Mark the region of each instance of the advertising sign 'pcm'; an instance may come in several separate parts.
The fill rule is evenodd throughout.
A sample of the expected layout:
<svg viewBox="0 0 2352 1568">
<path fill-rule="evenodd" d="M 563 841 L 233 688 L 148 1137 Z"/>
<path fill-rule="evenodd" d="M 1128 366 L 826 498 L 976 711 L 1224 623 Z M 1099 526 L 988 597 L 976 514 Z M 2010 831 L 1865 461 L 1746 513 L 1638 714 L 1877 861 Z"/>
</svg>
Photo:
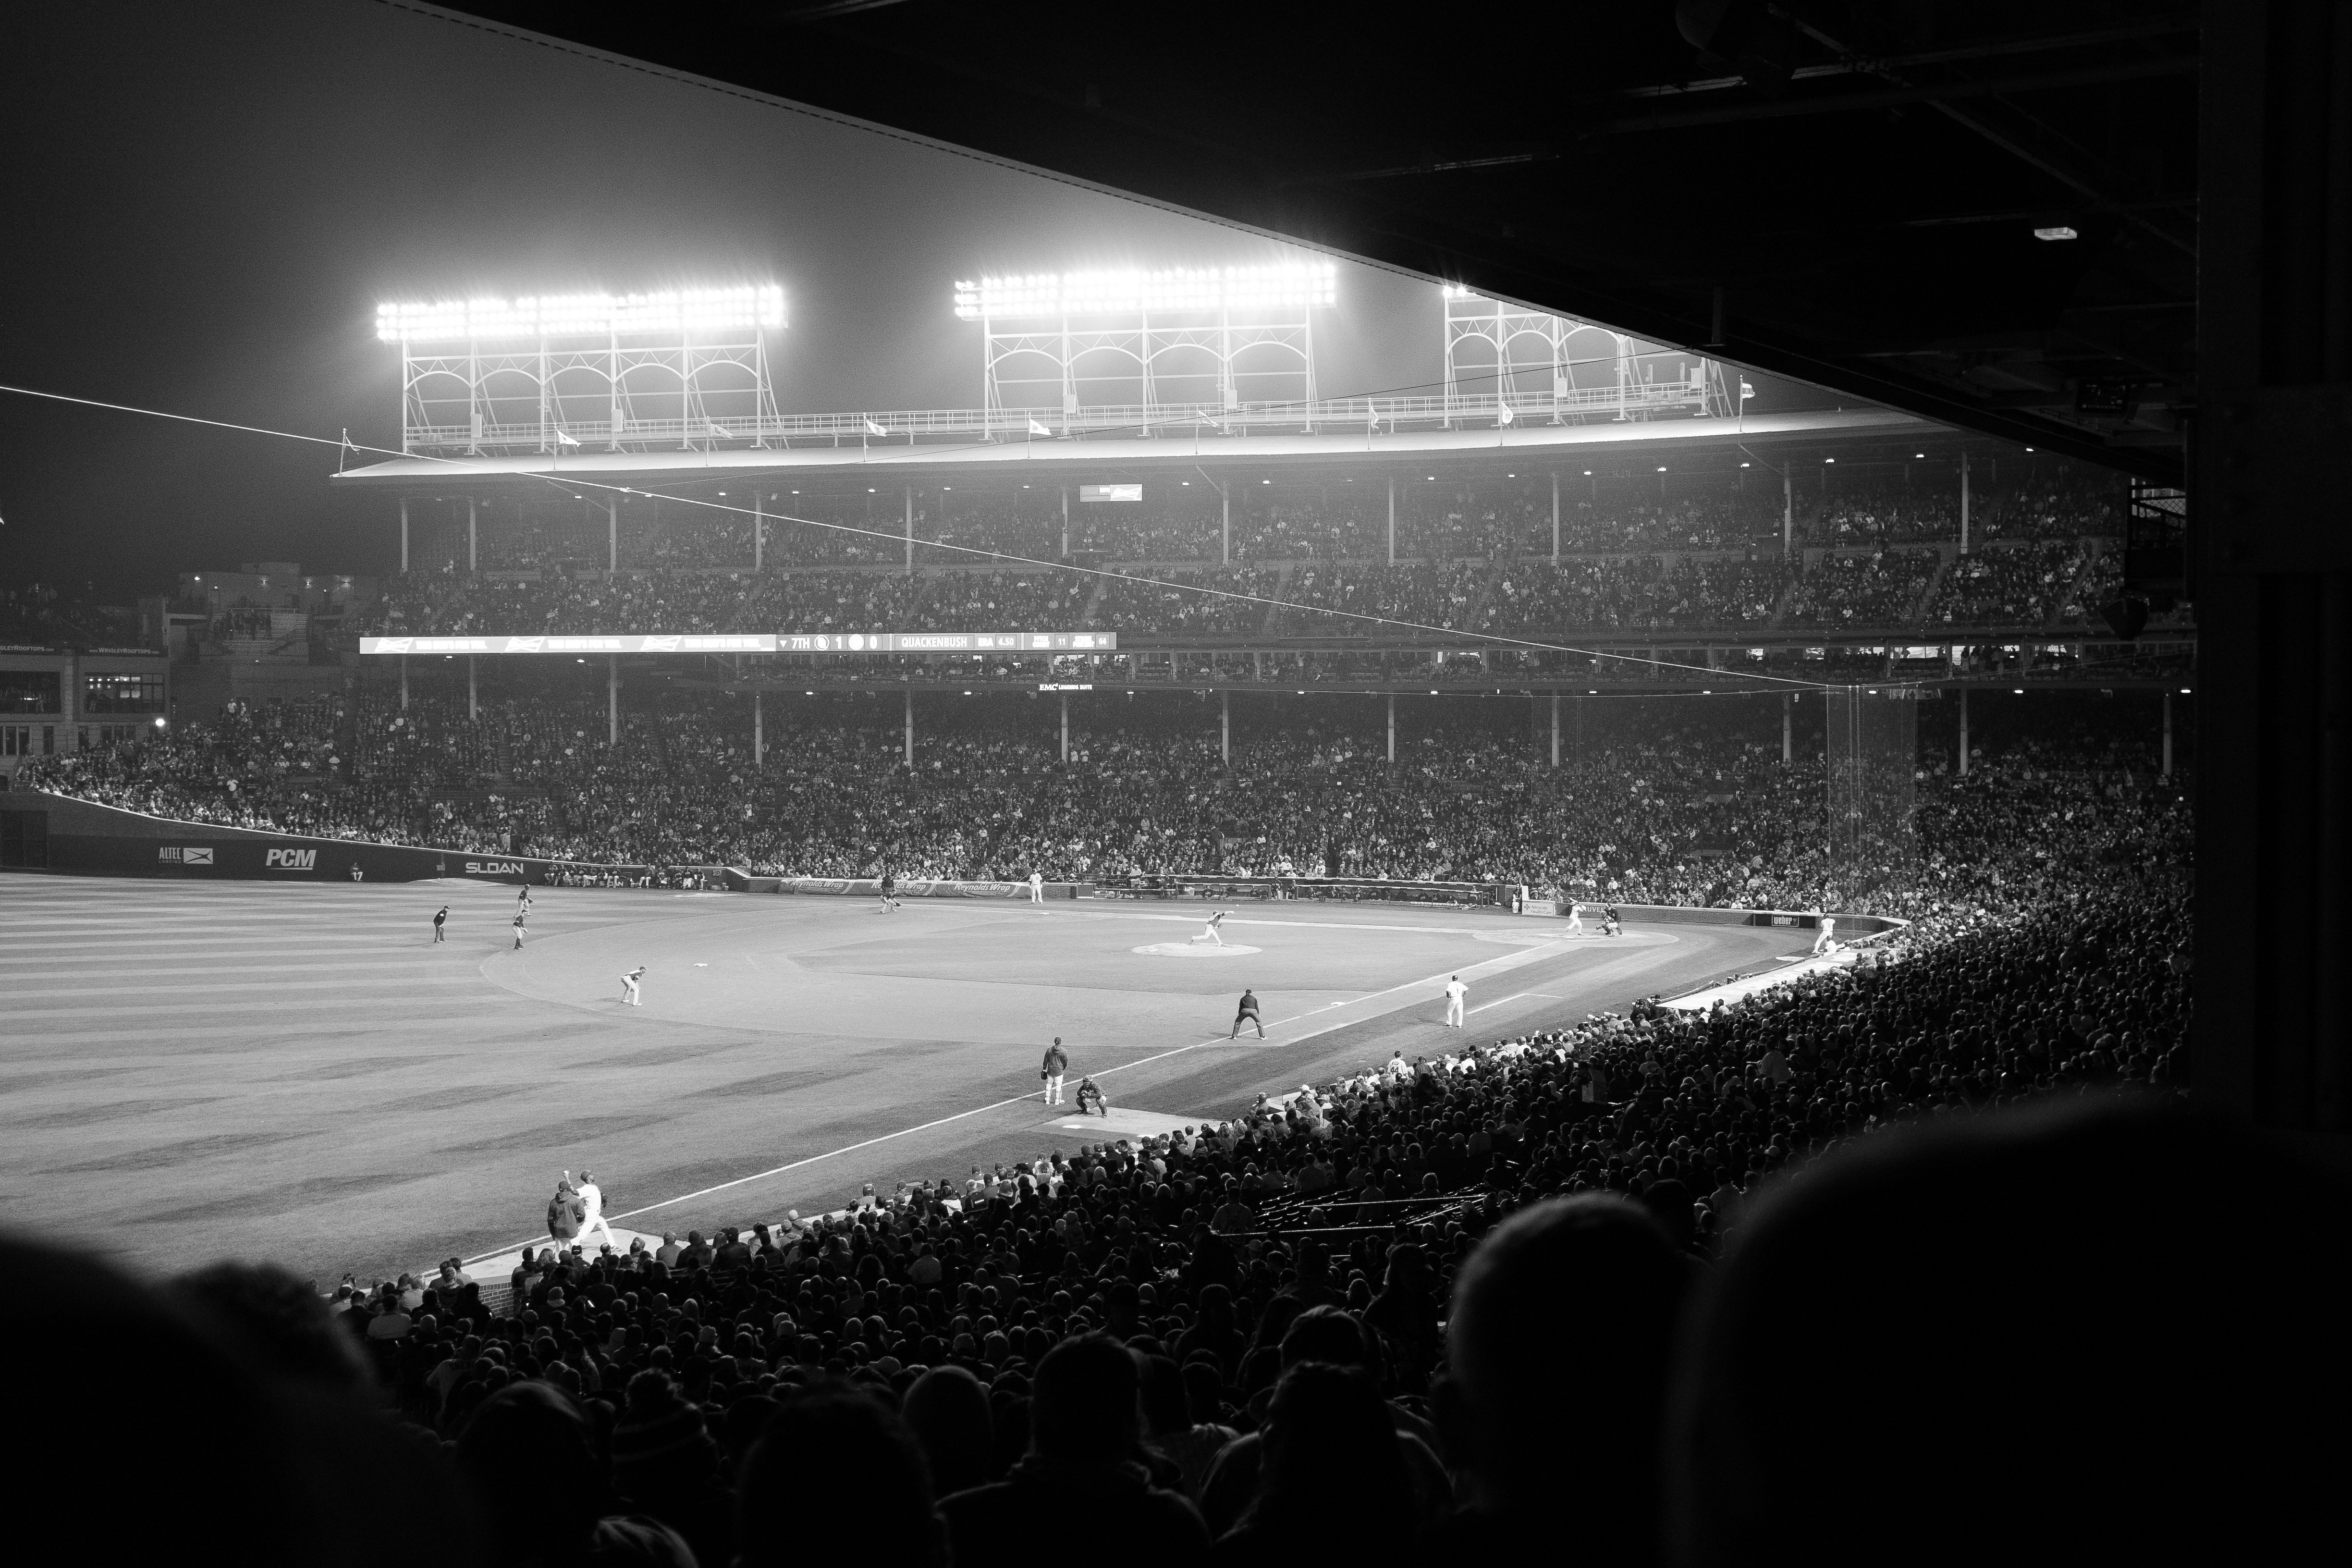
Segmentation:
<svg viewBox="0 0 2352 1568">
<path fill-rule="evenodd" d="M 795 634 L 399 637 L 362 637 L 361 653 L 367 656 L 767 653 L 1022 652 L 1067 653 L 1116 651 L 1117 632 L 880 632 Z"/>
</svg>

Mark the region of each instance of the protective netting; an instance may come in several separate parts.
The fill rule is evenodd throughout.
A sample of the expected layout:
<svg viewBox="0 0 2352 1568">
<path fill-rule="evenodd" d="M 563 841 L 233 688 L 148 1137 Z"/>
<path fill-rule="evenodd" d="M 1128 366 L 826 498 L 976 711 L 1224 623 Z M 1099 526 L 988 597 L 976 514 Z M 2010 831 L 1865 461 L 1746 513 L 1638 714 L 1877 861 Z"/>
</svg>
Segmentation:
<svg viewBox="0 0 2352 1568">
<path fill-rule="evenodd" d="M 1910 869 L 1917 855 L 1916 823 L 1918 700 L 1910 689 L 1844 687 L 1826 690 L 1826 852 L 1830 878 L 1843 900 L 1852 904 Z"/>
</svg>

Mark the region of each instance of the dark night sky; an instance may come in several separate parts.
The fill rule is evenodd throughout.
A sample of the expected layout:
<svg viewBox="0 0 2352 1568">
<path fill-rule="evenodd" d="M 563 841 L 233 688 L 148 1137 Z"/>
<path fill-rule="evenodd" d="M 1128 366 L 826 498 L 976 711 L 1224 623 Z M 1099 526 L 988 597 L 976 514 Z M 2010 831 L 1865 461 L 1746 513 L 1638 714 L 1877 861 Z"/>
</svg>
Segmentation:
<svg viewBox="0 0 2352 1568">
<path fill-rule="evenodd" d="M 398 362 L 372 334 L 379 298 L 638 288 L 772 278 L 788 289 L 793 321 L 777 355 L 781 405 L 788 410 L 975 405 L 978 329 L 951 316 L 950 283 L 976 272 L 1092 265 L 1246 263 L 1277 258 L 1279 247 L 1208 223 L 947 152 L 362 0 L 136 1 L 100 6 L 12 5 L 0 21 L 7 227 L 0 250 L 0 382 L 286 429 L 396 446 Z M 90 581 L 117 602 L 186 571 L 288 558 L 318 571 L 382 571 L 394 550 L 388 501 L 329 496 L 333 450 L 0 395 L 0 583 Z M 1437 376 L 1440 336 L 1431 287 L 1364 267 L 1342 266 L 1339 308 L 1317 321 L 1318 381 L 1326 396 L 1402 388 Z"/>
</svg>

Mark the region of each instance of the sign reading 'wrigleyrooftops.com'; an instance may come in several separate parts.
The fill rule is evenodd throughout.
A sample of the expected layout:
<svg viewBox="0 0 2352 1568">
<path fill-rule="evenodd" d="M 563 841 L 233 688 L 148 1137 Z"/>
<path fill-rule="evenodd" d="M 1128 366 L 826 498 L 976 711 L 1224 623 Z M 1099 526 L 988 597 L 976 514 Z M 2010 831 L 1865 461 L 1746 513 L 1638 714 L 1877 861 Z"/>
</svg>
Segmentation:
<svg viewBox="0 0 2352 1568">
<path fill-rule="evenodd" d="M 827 632 L 803 634 L 697 634 L 368 637 L 361 639 L 362 655 L 524 655 L 759 653 L 1097 652 L 1117 650 L 1116 632 Z"/>
</svg>

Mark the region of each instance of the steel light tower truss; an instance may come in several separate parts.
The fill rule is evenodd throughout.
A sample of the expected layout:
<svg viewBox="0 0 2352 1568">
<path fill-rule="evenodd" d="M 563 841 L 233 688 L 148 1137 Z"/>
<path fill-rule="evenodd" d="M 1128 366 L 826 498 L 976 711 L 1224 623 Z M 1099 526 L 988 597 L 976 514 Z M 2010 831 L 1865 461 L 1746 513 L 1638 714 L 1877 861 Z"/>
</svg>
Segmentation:
<svg viewBox="0 0 2352 1568">
<path fill-rule="evenodd" d="M 410 452 L 553 452 L 569 447 L 614 451 L 766 445 L 780 426 L 766 339 L 786 323 L 782 290 L 772 284 L 635 295 L 579 295 L 379 306 L 377 336 L 402 346 L 404 449 Z"/>
<path fill-rule="evenodd" d="M 1084 410 L 1131 408 L 1139 426 L 1200 420 L 1249 409 L 1311 405 L 1316 399 L 1311 313 L 1335 300 L 1336 267 L 1318 262 L 1253 268 L 1143 269 L 982 278 L 956 284 L 955 312 L 982 327 L 983 409 L 992 427 L 1041 414 L 1057 415 L 1065 427 Z"/>
<path fill-rule="evenodd" d="M 1486 299 L 1457 285 L 1442 289 L 1444 314 L 1444 394 L 1447 422 L 1512 424 L 1523 419 L 1553 424 L 1643 420 L 1664 416 L 1728 416 L 1738 411 L 1719 363 L 1679 350 L 1646 343 L 1606 327 Z M 1742 382 L 1741 399 L 1750 391 Z"/>
</svg>

